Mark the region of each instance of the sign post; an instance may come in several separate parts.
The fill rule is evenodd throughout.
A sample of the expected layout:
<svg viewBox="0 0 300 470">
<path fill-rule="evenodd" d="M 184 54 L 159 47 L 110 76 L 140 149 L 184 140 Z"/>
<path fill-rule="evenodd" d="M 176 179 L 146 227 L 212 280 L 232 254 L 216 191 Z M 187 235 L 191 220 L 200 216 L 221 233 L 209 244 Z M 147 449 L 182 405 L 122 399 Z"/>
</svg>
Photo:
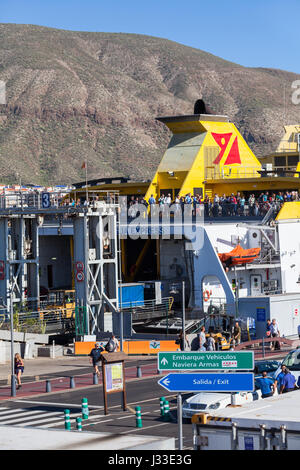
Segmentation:
<svg viewBox="0 0 300 470">
<path fill-rule="evenodd" d="M 126 355 L 121 352 L 117 353 L 111 353 L 101 354 L 102 364 L 103 389 L 104 405 L 104 411 L 105 415 L 108 414 L 108 395 L 112 393 L 122 392 L 122 407 L 125 412 L 127 410 L 126 393 L 125 373 L 124 362 Z"/>
<path fill-rule="evenodd" d="M 192 371 L 198 371 L 203 370 L 207 371 L 234 370 L 253 370 L 254 366 L 254 356 L 253 351 L 249 351 L 207 352 L 184 352 L 158 352 L 158 370 L 165 371 Z"/>
<path fill-rule="evenodd" d="M 246 392 L 254 391 L 254 373 L 189 373 L 185 374 L 171 373 L 158 381 L 159 386 L 160 385 L 170 392 L 237 392 L 241 391 Z"/>
<path fill-rule="evenodd" d="M 254 368 L 254 353 L 246 351 L 210 352 L 189 352 L 159 352 L 157 357 L 158 361 L 158 371 L 172 371 L 167 375 L 159 380 L 157 383 L 170 392 L 177 392 L 178 439 L 180 451 L 183 447 L 182 420 L 182 392 L 226 392 L 231 393 L 243 391 L 249 392 L 254 390 L 254 373 L 244 372 L 236 373 L 236 371 L 252 371 Z M 178 373 L 178 371 L 182 372 L 186 371 L 188 373 Z"/>
</svg>

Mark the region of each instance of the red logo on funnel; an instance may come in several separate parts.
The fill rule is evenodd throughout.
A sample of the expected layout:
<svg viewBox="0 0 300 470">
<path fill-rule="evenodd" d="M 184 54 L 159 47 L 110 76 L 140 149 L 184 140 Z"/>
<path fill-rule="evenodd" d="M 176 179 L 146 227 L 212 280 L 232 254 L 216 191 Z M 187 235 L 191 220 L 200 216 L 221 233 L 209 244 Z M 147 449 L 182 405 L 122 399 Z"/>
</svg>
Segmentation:
<svg viewBox="0 0 300 470">
<path fill-rule="evenodd" d="M 215 133 L 211 133 L 211 134 L 216 142 L 219 146 L 221 150 L 218 156 L 214 161 L 213 163 L 216 164 L 220 163 L 221 160 L 227 148 L 229 142 L 232 135 L 232 133 L 219 134 Z M 241 164 L 240 154 L 239 153 L 238 142 L 237 137 L 236 137 L 232 145 L 225 162 L 224 165 L 239 164 Z"/>
</svg>

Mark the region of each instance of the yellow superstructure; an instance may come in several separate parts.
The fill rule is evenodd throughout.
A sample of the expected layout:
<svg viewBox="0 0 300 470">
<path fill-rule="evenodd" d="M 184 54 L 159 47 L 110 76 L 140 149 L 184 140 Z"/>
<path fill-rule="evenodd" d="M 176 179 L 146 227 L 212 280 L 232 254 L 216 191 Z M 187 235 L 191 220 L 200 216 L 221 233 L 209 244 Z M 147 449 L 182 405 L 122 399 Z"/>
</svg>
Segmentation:
<svg viewBox="0 0 300 470">
<path fill-rule="evenodd" d="M 251 192 L 297 190 L 300 188 L 299 174 L 300 170 L 298 137 L 300 132 L 300 125 L 289 125 L 284 127 L 285 133 L 275 152 L 259 159 L 254 154 L 236 127 L 227 116 L 206 114 L 194 114 L 181 116 L 161 117 L 156 119 L 167 126 L 173 135 L 151 182 L 147 181 L 139 182 L 129 180 L 117 182 L 117 177 L 104 184 L 88 184 L 88 191 L 90 199 L 102 191 L 118 191 L 119 195 L 143 197 L 148 201 L 151 195 L 158 199 L 162 194 L 171 196 L 173 201 L 176 196 L 197 195 L 212 197 L 215 193 L 228 195 L 239 192 Z M 75 199 L 79 197 L 85 198 L 86 194 L 85 184 L 77 189 L 70 195 Z"/>
<path fill-rule="evenodd" d="M 201 115 L 191 115 L 189 116 L 182 116 L 159 118 L 157 119 L 162 122 L 172 131 L 173 135 L 166 151 L 159 165 L 156 173 L 146 193 L 146 201 L 152 194 L 157 200 L 162 194 L 170 193 L 173 200 L 176 195 L 184 197 L 187 193 L 204 195 L 207 190 L 211 192 L 215 185 L 230 180 L 253 178 L 257 180 L 260 176 L 261 164 L 255 156 L 233 123 L 225 116 Z M 230 187 L 230 192 L 234 191 L 234 187 Z"/>
</svg>

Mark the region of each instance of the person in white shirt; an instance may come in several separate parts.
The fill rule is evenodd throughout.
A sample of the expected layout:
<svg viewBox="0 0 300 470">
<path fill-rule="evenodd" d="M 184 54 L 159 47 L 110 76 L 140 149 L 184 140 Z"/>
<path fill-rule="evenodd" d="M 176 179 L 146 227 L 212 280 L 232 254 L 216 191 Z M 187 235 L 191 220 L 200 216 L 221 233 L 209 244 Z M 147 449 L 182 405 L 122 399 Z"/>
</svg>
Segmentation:
<svg viewBox="0 0 300 470">
<path fill-rule="evenodd" d="M 164 203 L 170 205 L 172 201 L 171 196 L 171 194 L 168 194 L 165 198 Z"/>
<path fill-rule="evenodd" d="M 276 321 L 276 319 L 272 319 L 272 321 L 270 327 L 271 337 L 279 337 L 280 335 L 279 327 Z M 272 343 L 271 348 L 272 349 L 280 349 L 280 343 L 277 341 L 276 341 Z"/>
</svg>

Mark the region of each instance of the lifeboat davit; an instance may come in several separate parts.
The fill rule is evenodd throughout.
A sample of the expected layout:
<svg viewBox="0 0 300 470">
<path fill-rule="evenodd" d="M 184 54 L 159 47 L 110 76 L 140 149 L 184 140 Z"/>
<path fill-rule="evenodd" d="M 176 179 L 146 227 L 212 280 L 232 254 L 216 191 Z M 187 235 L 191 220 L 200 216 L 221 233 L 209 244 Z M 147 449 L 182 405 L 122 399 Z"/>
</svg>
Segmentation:
<svg viewBox="0 0 300 470">
<path fill-rule="evenodd" d="M 253 262 L 254 259 L 258 257 L 260 252 L 260 248 L 256 248 L 246 249 L 242 248 L 239 244 L 233 250 L 227 253 L 219 253 L 218 255 L 222 263 L 224 263 L 228 266 L 235 265 L 239 265 Z"/>
</svg>

